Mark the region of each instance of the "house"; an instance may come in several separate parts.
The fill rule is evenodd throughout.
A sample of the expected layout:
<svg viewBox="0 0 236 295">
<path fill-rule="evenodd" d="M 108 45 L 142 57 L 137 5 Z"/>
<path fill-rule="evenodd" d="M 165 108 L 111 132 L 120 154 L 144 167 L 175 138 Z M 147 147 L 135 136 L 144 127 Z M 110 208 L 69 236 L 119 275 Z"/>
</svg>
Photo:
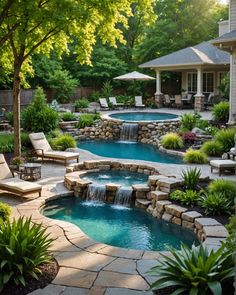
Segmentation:
<svg viewBox="0 0 236 295">
<path fill-rule="evenodd" d="M 161 72 L 181 72 L 181 88 L 186 91 L 195 95 L 195 105 L 194 107 L 195 111 L 200 111 L 204 109 L 205 96 L 207 96 L 211 93 L 218 94 L 219 90 L 218 88 L 221 83 L 223 78 L 228 74 L 230 67 L 230 54 L 216 47 L 210 42 L 203 42 L 197 45 L 188 47 L 164 56 L 149 61 L 140 65 L 141 68 L 150 68 L 156 71 L 156 88 L 155 97 L 157 102 L 160 102 L 163 96 L 161 89 Z M 219 28 L 219 33 L 224 34 L 227 27 L 226 22 L 221 22 Z"/>
<path fill-rule="evenodd" d="M 228 30 L 223 34 L 219 37 L 211 41 L 212 45 L 213 44 L 222 50 L 223 50 L 229 53 L 231 57 L 230 60 L 230 105 L 229 124 L 234 125 L 236 124 L 236 0 L 230 0 L 229 7 L 229 22 L 227 28 Z"/>
</svg>

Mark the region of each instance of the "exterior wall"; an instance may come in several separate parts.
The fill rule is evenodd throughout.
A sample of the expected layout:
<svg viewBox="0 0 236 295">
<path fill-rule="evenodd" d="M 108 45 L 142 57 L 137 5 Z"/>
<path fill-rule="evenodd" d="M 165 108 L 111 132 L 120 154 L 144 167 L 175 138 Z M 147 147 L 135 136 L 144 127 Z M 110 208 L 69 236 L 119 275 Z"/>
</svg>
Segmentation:
<svg viewBox="0 0 236 295">
<path fill-rule="evenodd" d="M 230 17 L 229 16 L 230 26 L 230 31 L 236 30 L 236 0 L 231 0 L 230 3 L 230 11 L 229 15 Z"/>
<path fill-rule="evenodd" d="M 230 21 L 227 20 L 219 22 L 219 36 L 223 35 L 224 34 L 229 32 L 229 22 Z"/>
<path fill-rule="evenodd" d="M 230 89 L 230 114 L 229 123 L 235 123 L 236 121 L 236 48 L 235 48 L 232 54 L 231 58 L 231 62 L 230 79 L 231 86 Z"/>
</svg>

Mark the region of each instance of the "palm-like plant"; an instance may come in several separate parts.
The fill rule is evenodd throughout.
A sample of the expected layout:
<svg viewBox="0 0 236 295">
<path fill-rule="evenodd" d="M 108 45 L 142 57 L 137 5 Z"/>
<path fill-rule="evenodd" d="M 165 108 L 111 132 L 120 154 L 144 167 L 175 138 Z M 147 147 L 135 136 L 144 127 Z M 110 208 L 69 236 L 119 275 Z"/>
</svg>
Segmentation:
<svg viewBox="0 0 236 295">
<path fill-rule="evenodd" d="M 196 295 L 205 295 L 210 291 L 215 295 L 222 295 L 222 288 L 221 284 L 226 281 L 232 279 L 233 284 L 233 277 L 235 274 L 234 266 L 233 251 L 227 248 L 224 244 L 215 252 L 206 250 L 208 249 L 201 245 L 197 247 L 193 246 L 190 248 L 186 245 L 182 244 L 179 251 L 173 248 L 169 249 L 173 257 L 162 256 L 164 257 L 158 261 L 158 265 L 154 267 L 149 271 L 149 275 L 156 276 L 159 278 L 151 286 L 151 290 L 158 290 L 167 287 L 175 287 L 176 289 L 171 295 L 185 294 Z"/>
</svg>

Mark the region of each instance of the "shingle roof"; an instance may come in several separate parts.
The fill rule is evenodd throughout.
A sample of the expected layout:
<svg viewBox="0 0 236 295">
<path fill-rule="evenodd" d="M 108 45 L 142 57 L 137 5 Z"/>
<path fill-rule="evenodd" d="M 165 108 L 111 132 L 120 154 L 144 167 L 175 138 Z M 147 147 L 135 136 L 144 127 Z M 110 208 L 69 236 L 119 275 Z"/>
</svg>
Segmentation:
<svg viewBox="0 0 236 295">
<path fill-rule="evenodd" d="M 192 47 L 188 47 L 183 49 L 161 57 L 152 60 L 147 62 L 140 65 L 141 68 L 148 68 L 163 67 L 183 65 L 187 66 L 191 65 L 218 64 L 230 64 L 230 57 L 229 53 L 223 51 L 214 46 L 208 42 L 204 42 Z"/>
<path fill-rule="evenodd" d="M 236 41 L 236 30 L 234 30 L 228 33 L 224 34 L 221 36 L 215 39 L 211 40 L 211 43 L 215 44 L 227 42 L 234 41 Z"/>
</svg>

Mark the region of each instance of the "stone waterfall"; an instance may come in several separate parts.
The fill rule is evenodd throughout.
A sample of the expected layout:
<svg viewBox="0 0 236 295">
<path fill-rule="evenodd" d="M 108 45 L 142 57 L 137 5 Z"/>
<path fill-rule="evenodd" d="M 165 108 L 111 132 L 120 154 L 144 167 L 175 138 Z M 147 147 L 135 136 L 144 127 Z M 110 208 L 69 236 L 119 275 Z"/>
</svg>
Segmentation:
<svg viewBox="0 0 236 295">
<path fill-rule="evenodd" d="M 114 203 L 116 205 L 121 205 L 128 206 L 130 205 L 133 191 L 134 190 L 130 187 L 119 187 L 121 188 L 117 189 L 115 198 Z"/>
<path fill-rule="evenodd" d="M 86 200 L 87 199 L 89 201 L 96 201 L 103 202 L 105 201 L 106 193 L 106 189 L 105 185 L 101 185 L 96 183 L 93 183 L 88 185 L 87 196 Z"/>
<path fill-rule="evenodd" d="M 138 131 L 139 125 L 136 123 L 123 123 L 121 131 L 120 138 L 123 141 L 127 141 L 136 142 L 138 138 Z"/>
</svg>

